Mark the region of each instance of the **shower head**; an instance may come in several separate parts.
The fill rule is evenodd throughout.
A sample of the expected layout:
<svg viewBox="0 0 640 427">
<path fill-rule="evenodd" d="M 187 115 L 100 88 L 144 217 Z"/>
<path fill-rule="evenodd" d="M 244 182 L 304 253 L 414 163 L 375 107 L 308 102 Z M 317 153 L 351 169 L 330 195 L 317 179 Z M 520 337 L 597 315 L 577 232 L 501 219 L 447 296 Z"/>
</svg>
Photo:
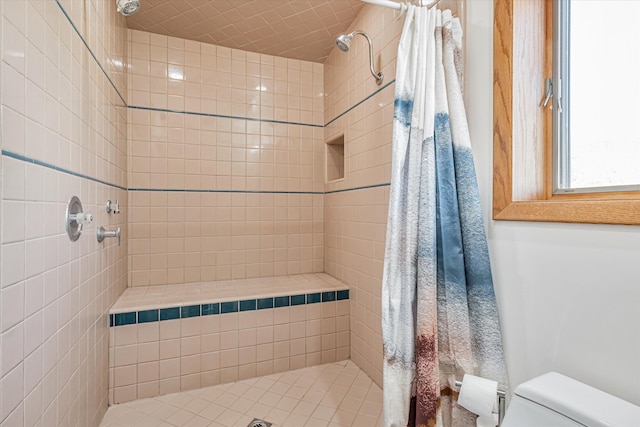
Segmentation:
<svg viewBox="0 0 640 427">
<path fill-rule="evenodd" d="M 140 0 L 116 0 L 117 6 L 117 11 L 123 15 L 128 16 L 138 11 L 140 7 Z"/>
<path fill-rule="evenodd" d="M 354 35 L 350 34 L 348 35 L 342 35 L 338 36 L 336 40 L 336 44 L 342 51 L 346 52 L 350 49 L 351 40 L 353 36 Z"/>
<path fill-rule="evenodd" d="M 372 41 L 370 37 L 364 31 L 360 30 L 355 30 L 349 34 L 345 34 L 338 36 L 336 40 L 336 44 L 341 51 L 348 52 L 350 48 L 352 38 L 358 34 L 362 35 L 367 40 L 369 47 L 370 70 L 371 74 L 375 77 L 377 85 L 380 85 L 383 81 L 384 76 L 383 76 L 382 72 L 376 73 L 373 63 L 373 54 Z"/>
</svg>

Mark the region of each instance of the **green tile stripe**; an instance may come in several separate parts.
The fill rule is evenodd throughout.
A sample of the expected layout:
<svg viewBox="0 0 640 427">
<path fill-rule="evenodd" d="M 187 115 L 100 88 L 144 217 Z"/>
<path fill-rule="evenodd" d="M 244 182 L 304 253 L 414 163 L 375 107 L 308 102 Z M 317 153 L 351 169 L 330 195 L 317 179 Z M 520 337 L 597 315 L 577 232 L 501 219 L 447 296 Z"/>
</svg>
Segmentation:
<svg viewBox="0 0 640 427">
<path fill-rule="evenodd" d="M 349 299 L 349 289 L 345 290 L 330 291 L 252 299 L 248 299 L 192 305 L 164 308 L 109 314 L 109 326 L 113 327 L 169 320 L 248 311 L 270 309 L 284 307 L 337 301 Z"/>
</svg>

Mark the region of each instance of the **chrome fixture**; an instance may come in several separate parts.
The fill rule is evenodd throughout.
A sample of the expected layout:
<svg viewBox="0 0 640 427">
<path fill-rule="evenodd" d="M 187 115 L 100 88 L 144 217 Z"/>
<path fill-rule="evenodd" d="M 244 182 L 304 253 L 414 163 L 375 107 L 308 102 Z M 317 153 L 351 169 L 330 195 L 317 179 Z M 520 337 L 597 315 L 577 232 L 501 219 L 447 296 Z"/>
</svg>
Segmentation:
<svg viewBox="0 0 640 427">
<path fill-rule="evenodd" d="M 120 246 L 121 234 L 121 230 L 119 226 L 116 230 L 105 230 L 104 226 L 99 226 L 97 230 L 97 240 L 100 244 L 105 238 L 109 238 L 113 237 L 117 238 L 118 244 L 118 246 Z"/>
<path fill-rule="evenodd" d="M 112 201 L 110 200 L 108 200 L 106 205 L 106 209 L 107 213 L 109 213 L 113 212 L 114 214 L 118 214 L 120 213 L 119 202 L 117 199 L 115 203 L 110 202 Z"/>
<path fill-rule="evenodd" d="M 248 425 L 247 427 L 270 427 L 273 425 L 272 424 L 267 422 L 260 419 L 254 418 Z"/>
<path fill-rule="evenodd" d="M 88 225 L 92 222 L 93 218 L 92 213 L 84 213 L 81 202 L 77 196 L 73 196 L 68 203 L 65 216 L 66 220 L 65 229 L 71 241 L 77 241 L 81 234 L 83 226 Z"/>
<path fill-rule="evenodd" d="M 338 36 L 336 40 L 336 44 L 342 51 L 347 52 L 349 51 L 351 45 L 351 41 L 354 36 L 358 34 L 366 38 L 369 47 L 370 72 L 375 78 L 378 85 L 382 84 L 384 77 L 383 72 L 376 73 L 373 62 L 373 52 L 372 41 L 368 34 L 361 30 L 356 30 L 352 32 L 353 33 Z"/>
<path fill-rule="evenodd" d="M 138 11 L 140 7 L 140 0 L 116 0 L 117 7 L 117 11 L 124 16 L 128 16 Z"/>
</svg>

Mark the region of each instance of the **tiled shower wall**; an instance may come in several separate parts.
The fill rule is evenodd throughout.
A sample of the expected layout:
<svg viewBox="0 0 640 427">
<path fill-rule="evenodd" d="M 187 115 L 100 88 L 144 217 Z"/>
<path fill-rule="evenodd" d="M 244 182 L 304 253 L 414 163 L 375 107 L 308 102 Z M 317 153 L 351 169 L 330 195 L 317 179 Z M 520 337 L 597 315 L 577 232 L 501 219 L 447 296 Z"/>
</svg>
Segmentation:
<svg viewBox="0 0 640 427">
<path fill-rule="evenodd" d="M 375 57 L 375 69 L 384 73 L 384 82 L 379 87 L 369 72 L 368 47 L 363 37 L 355 37 L 348 54 L 335 49 L 325 63 L 325 142 L 344 134 L 345 180 L 325 184 L 325 271 L 350 285 L 351 358 L 378 384 L 382 385 L 381 288 L 391 170 L 391 150 L 395 69 L 397 46 L 404 20 L 395 20 L 393 11 L 382 7 L 366 5 L 348 31 L 362 29 L 373 38 Z"/>
<path fill-rule="evenodd" d="M 252 53 L 208 44 L 130 30 L 130 49 L 129 232 L 129 284 L 136 286 L 247 278 L 323 271 L 324 245 L 323 222 L 324 216 L 323 68 L 320 64 Z"/>
<path fill-rule="evenodd" d="M 2 57 L 0 65 L 2 130 L 2 177 L 0 305 L 0 424 L 9 426 L 56 425 L 85 426 L 98 425 L 107 407 L 108 369 L 108 310 L 126 286 L 126 226 L 127 220 L 126 197 L 126 111 L 125 107 L 127 44 L 124 20 L 116 11 L 114 1 L 79 1 L 5 0 L 0 2 Z M 67 202 L 72 195 L 79 195 L 85 210 L 94 213 L 94 223 L 87 227 L 77 242 L 72 243 L 66 235 L 64 216 Z M 112 238 L 101 244 L 96 241 L 96 228 L 99 224 L 108 229 L 123 227 L 123 244 L 119 248 Z M 120 200 L 122 213 L 109 216 L 104 207 L 107 199 Z"/>
</svg>

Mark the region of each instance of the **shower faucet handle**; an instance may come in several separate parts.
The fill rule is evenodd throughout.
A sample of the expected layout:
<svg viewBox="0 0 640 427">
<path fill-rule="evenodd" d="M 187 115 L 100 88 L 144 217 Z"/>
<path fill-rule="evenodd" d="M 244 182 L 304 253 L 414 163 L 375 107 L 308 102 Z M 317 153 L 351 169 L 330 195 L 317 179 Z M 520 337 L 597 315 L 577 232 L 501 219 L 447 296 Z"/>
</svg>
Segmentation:
<svg viewBox="0 0 640 427">
<path fill-rule="evenodd" d="M 83 226 L 87 226 L 90 225 L 93 220 L 93 216 L 92 214 L 87 212 L 87 213 L 80 212 L 76 214 L 69 214 L 69 221 L 77 223 L 80 229 L 81 230 Z"/>
<path fill-rule="evenodd" d="M 105 238 L 112 237 L 113 237 L 117 238 L 118 244 L 118 246 L 120 246 L 121 238 L 121 230 L 119 226 L 116 230 L 105 230 L 103 226 L 99 226 L 97 230 L 97 240 L 100 244 Z"/>
<path fill-rule="evenodd" d="M 115 203 L 112 203 L 111 200 L 108 200 L 106 204 L 106 209 L 107 213 L 111 213 L 112 212 L 115 214 L 119 214 L 120 212 L 119 202 L 117 199 Z"/>
</svg>

